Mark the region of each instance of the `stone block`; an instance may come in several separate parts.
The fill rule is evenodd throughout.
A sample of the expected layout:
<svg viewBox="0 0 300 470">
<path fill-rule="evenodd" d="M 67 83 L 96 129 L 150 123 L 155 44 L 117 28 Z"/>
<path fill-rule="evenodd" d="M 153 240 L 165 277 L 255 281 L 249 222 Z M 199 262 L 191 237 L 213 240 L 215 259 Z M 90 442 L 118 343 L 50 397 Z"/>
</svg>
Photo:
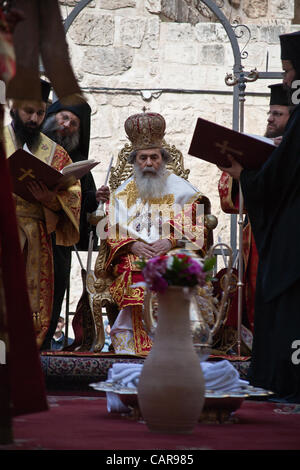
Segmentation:
<svg viewBox="0 0 300 470">
<path fill-rule="evenodd" d="M 117 94 L 113 96 L 111 100 L 111 105 L 114 107 L 127 107 L 131 104 L 132 100 L 132 95 L 128 94 Z"/>
<path fill-rule="evenodd" d="M 177 17 L 177 0 L 171 1 L 171 2 L 168 0 L 162 0 L 161 3 L 161 12 L 169 19 L 176 21 Z"/>
<path fill-rule="evenodd" d="M 278 19 L 292 20 L 294 17 L 295 13 L 294 0 L 284 1 L 286 0 L 275 0 L 277 1 L 270 2 L 268 14 L 272 17 Z"/>
<path fill-rule="evenodd" d="M 220 23 L 216 23 L 215 26 L 215 30 L 214 32 L 216 39 L 217 42 L 223 42 L 221 43 L 228 42 L 229 42 L 229 39 L 227 34 L 224 28 Z"/>
<path fill-rule="evenodd" d="M 92 126 L 91 138 L 111 138 L 113 134 L 113 130 L 114 126 L 113 126 L 110 113 L 108 111 L 107 107 L 102 107 L 99 113 L 97 113 L 97 119 L 95 119 L 95 124 L 96 125 Z"/>
<path fill-rule="evenodd" d="M 157 65 L 159 64 L 151 64 L 149 70 L 149 72 L 150 76 L 154 77 L 159 76 L 160 70 L 159 66 Z"/>
<path fill-rule="evenodd" d="M 195 40 L 195 30 L 190 24 L 180 23 L 162 23 L 161 28 L 162 34 L 164 41 L 173 42 L 182 41 L 180 42 L 186 41 L 190 41 Z"/>
<path fill-rule="evenodd" d="M 265 70 L 266 68 L 267 52 L 269 48 L 267 48 L 265 44 L 259 43 L 252 43 L 247 45 L 246 49 L 248 53 L 248 57 L 246 62 L 248 70 L 256 68 L 260 71 Z"/>
<path fill-rule="evenodd" d="M 245 13 L 248 17 L 249 18 L 254 19 L 264 17 L 267 15 L 268 11 L 268 0 L 244 0 L 242 3 L 242 8 Z"/>
<path fill-rule="evenodd" d="M 78 16 L 73 23 L 69 31 L 70 36 L 75 43 L 77 44 L 93 46 L 107 46 L 113 44 L 115 25 L 114 17 L 110 15 L 94 15 L 88 12 L 84 12 Z"/>
<path fill-rule="evenodd" d="M 259 35 L 259 39 L 260 41 L 265 42 L 269 44 L 279 44 L 279 35 L 284 34 L 286 29 L 284 25 L 265 25 L 267 26 L 261 25 L 258 29 Z"/>
<path fill-rule="evenodd" d="M 204 19 L 199 11 L 194 4 L 194 0 L 161 0 L 161 13 L 168 19 L 177 23 L 189 23 L 193 25 Z"/>
<path fill-rule="evenodd" d="M 107 93 L 103 92 L 96 92 L 98 93 L 90 94 L 88 95 L 89 99 L 89 103 L 91 107 L 92 111 L 92 115 L 97 113 L 103 105 L 109 104 L 108 103 L 108 97 Z M 99 84 L 100 83 L 96 84 L 99 85 Z"/>
<path fill-rule="evenodd" d="M 193 65 L 198 64 L 198 56 L 199 54 L 198 45 L 194 43 L 186 43 L 182 44 L 166 44 L 164 50 L 164 58 L 165 62 L 171 62 L 181 64 L 188 64 Z"/>
<path fill-rule="evenodd" d="M 91 47 L 87 48 L 82 62 L 82 66 L 84 71 L 92 74 L 108 76 L 111 75 L 119 75 L 131 68 L 133 59 L 132 52 L 126 47 L 116 47 L 108 46 L 106 47 Z"/>
<path fill-rule="evenodd" d="M 223 42 L 229 41 L 227 34 L 224 28 L 220 24 L 212 23 L 197 23 L 194 28 L 195 36 L 198 41 L 202 43 Z"/>
<path fill-rule="evenodd" d="M 132 7 L 131 8 L 136 6 L 136 0 L 98 0 L 98 8 L 109 10 L 114 10 L 123 8 Z"/>
<path fill-rule="evenodd" d="M 146 28 L 144 40 L 147 45 L 153 50 L 157 50 L 159 48 L 160 40 L 160 22 L 158 17 L 149 18 L 146 24 Z"/>
<path fill-rule="evenodd" d="M 161 0 L 146 0 L 145 2 L 145 6 L 147 10 L 151 13 L 157 14 L 161 13 Z"/>
<path fill-rule="evenodd" d="M 135 48 L 140 48 L 145 34 L 146 24 L 146 19 L 142 18 L 132 17 L 134 18 L 121 18 L 119 26 L 120 26 L 119 36 L 122 44 Z"/>
<path fill-rule="evenodd" d="M 201 61 L 203 64 L 220 65 L 224 64 L 224 47 L 221 45 L 204 45 L 203 47 L 202 45 Z"/>
<path fill-rule="evenodd" d="M 181 1 L 178 1 L 177 4 L 177 21 L 181 23 L 186 23 L 189 21 L 190 15 L 190 9 L 185 0 Z"/>
<path fill-rule="evenodd" d="M 169 109 L 167 112 L 167 109 L 165 113 L 164 111 L 164 116 L 166 120 L 167 124 L 167 130 L 169 135 L 173 135 L 179 133 L 183 134 L 182 133 L 183 130 L 187 131 L 190 130 L 190 131 L 194 128 L 195 120 L 193 116 L 186 112 L 179 116 L 179 114 L 175 113 L 173 113 L 169 114 Z"/>
</svg>

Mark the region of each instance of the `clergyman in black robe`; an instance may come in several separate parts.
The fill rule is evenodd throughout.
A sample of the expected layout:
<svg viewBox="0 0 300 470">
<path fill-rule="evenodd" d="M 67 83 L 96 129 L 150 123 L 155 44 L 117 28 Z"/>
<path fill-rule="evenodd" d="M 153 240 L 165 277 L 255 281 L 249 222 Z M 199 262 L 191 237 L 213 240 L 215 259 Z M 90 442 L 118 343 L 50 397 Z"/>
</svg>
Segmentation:
<svg viewBox="0 0 300 470">
<path fill-rule="evenodd" d="M 250 220 L 259 255 L 256 291 L 253 348 L 249 377 L 251 384 L 274 392 L 274 400 L 292 403 L 300 403 L 300 224 L 299 220 L 300 208 L 300 106 L 294 98 L 300 97 L 292 87 L 293 82 L 300 77 L 300 32 L 280 36 L 282 65 L 285 72 L 283 82 L 290 90 L 291 104 L 297 104 L 288 121 L 280 145 L 274 150 L 265 164 L 257 171 L 244 169 L 232 158 L 232 167 L 222 169 L 240 181 L 246 207 Z"/>
</svg>

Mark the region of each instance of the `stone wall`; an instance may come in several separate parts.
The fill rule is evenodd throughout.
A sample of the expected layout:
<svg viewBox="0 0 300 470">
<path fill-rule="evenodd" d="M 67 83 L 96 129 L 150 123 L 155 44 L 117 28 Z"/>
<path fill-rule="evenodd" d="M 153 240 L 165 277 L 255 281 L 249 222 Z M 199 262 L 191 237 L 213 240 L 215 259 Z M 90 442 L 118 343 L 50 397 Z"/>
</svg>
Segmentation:
<svg viewBox="0 0 300 470">
<path fill-rule="evenodd" d="M 294 16 L 294 1 L 287 2 L 282 0 L 273 1 L 271 0 L 216 0 L 215 3 L 230 21 L 247 22 L 256 22 L 260 23 L 265 20 L 290 21 Z M 161 16 L 173 21 L 195 24 L 208 20 L 217 21 L 216 17 L 206 6 L 203 2 L 196 0 L 165 0 L 157 1 L 149 1 L 152 12 L 160 13 Z"/>
<path fill-rule="evenodd" d="M 220 173 L 216 167 L 191 157 L 187 154 L 197 117 L 202 117 L 228 127 L 232 127 L 232 90 L 224 81 L 226 74 L 232 72 L 233 56 L 230 44 L 224 29 L 205 9 L 196 8 L 198 2 L 190 0 L 97 0 L 90 3 L 78 16 L 70 28 L 67 35 L 72 63 L 80 84 L 84 90 L 92 108 L 91 157 L 102 162 L 93 172 L 97 186 L 103 185 L 110 156 L 115 156 L 127 140 L 124 131 L 123 122 L 132 113 L 141 112 L 144 106 L 149 110 L 163 113 L 167 123 L 166 140 L 181 149 L 185 158 L 185 166 L 191 170 L 190 181 L 211 198 L 212 210 L 219 220 L 215 238 L 228 242 L 230 231 L 230 217 L 220 210 L 217 186 Z M 265 71 L 268 62 L 268 71 L 281 72 L 279 34 L 300 29 L 299 25 L 293 24 L 294 14 L 294 2 L 277 0 L 224 0 L 223 13 L 232 21 L 237 20 L 245 23 L 250 30 L 251 36 L 247 45 L 248 36 L 246 32 L 240 37 L 240 48 L 246 47 L 248 55 L 243 64 L 246 71 L 256 68 L 260 71 Z M 261 80 L 247 85 L 245 108 L 245 131 L 254 134 L 264 134 L 268 105 L 267 86 L 279 80 Z M 60 1 L 63 17 L 67 16 L 78 1 Z M 139 91 L 152 89 L 152 94 Z"/>
</svg>

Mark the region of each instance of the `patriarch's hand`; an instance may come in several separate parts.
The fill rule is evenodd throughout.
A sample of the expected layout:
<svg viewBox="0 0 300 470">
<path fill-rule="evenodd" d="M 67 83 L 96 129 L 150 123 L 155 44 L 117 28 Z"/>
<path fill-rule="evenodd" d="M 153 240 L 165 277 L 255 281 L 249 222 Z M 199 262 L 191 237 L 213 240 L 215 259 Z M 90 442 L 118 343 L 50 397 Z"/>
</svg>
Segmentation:
<svg viewBox="0 0 300 470">
<path fill-rule="evenodd" d="M 109 200 L 110 194 L 110 190 L 108 186 L 106 186 L 102 185 L 96 192 L 96 199 L 98 203 L 102 202 L 106 202 Z"/>
</svg>

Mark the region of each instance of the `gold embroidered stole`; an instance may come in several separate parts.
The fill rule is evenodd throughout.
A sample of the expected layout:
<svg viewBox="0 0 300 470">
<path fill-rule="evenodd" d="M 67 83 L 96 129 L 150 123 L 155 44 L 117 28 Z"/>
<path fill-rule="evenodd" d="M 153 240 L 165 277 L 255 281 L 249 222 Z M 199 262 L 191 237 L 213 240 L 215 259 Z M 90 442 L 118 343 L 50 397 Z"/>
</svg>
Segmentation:
<svg viewBox="0 0 300 470">
<path fill-rule="evenodd" d="M 56 144 L 44 134 L 40 133 L 40 138 L 38 147 L 34 152 L 35 157 L 48 164 L 51 165 L 53 157 L 55 152 Z M 4 128 L 4 143 L 6 151 L 6 155 L 8 159 L 19 147 L 15 135 L 14 131 L 11 125 L 9 125 Z"/>
<path fill-rule="evenodd" d="M 31 203 L 14 194 L 21 247 L 22 251 L 26 250 L 26 267 L 27 283 L 31 306 L 33 312 L 40 312 L 40 268 L 42 261 L 42 252 L 40 223 L 45 221 L 44 209 L 40 203 Z M 55 151 L 56 144 L 47 137 L 42 134 L 36 154 L 37 158 L 50 165 Z M 4 128 L 4 142 L 7 159 L 18 149 L 18 145 L 13 128 L 10 125 Z"/>
</svg>

